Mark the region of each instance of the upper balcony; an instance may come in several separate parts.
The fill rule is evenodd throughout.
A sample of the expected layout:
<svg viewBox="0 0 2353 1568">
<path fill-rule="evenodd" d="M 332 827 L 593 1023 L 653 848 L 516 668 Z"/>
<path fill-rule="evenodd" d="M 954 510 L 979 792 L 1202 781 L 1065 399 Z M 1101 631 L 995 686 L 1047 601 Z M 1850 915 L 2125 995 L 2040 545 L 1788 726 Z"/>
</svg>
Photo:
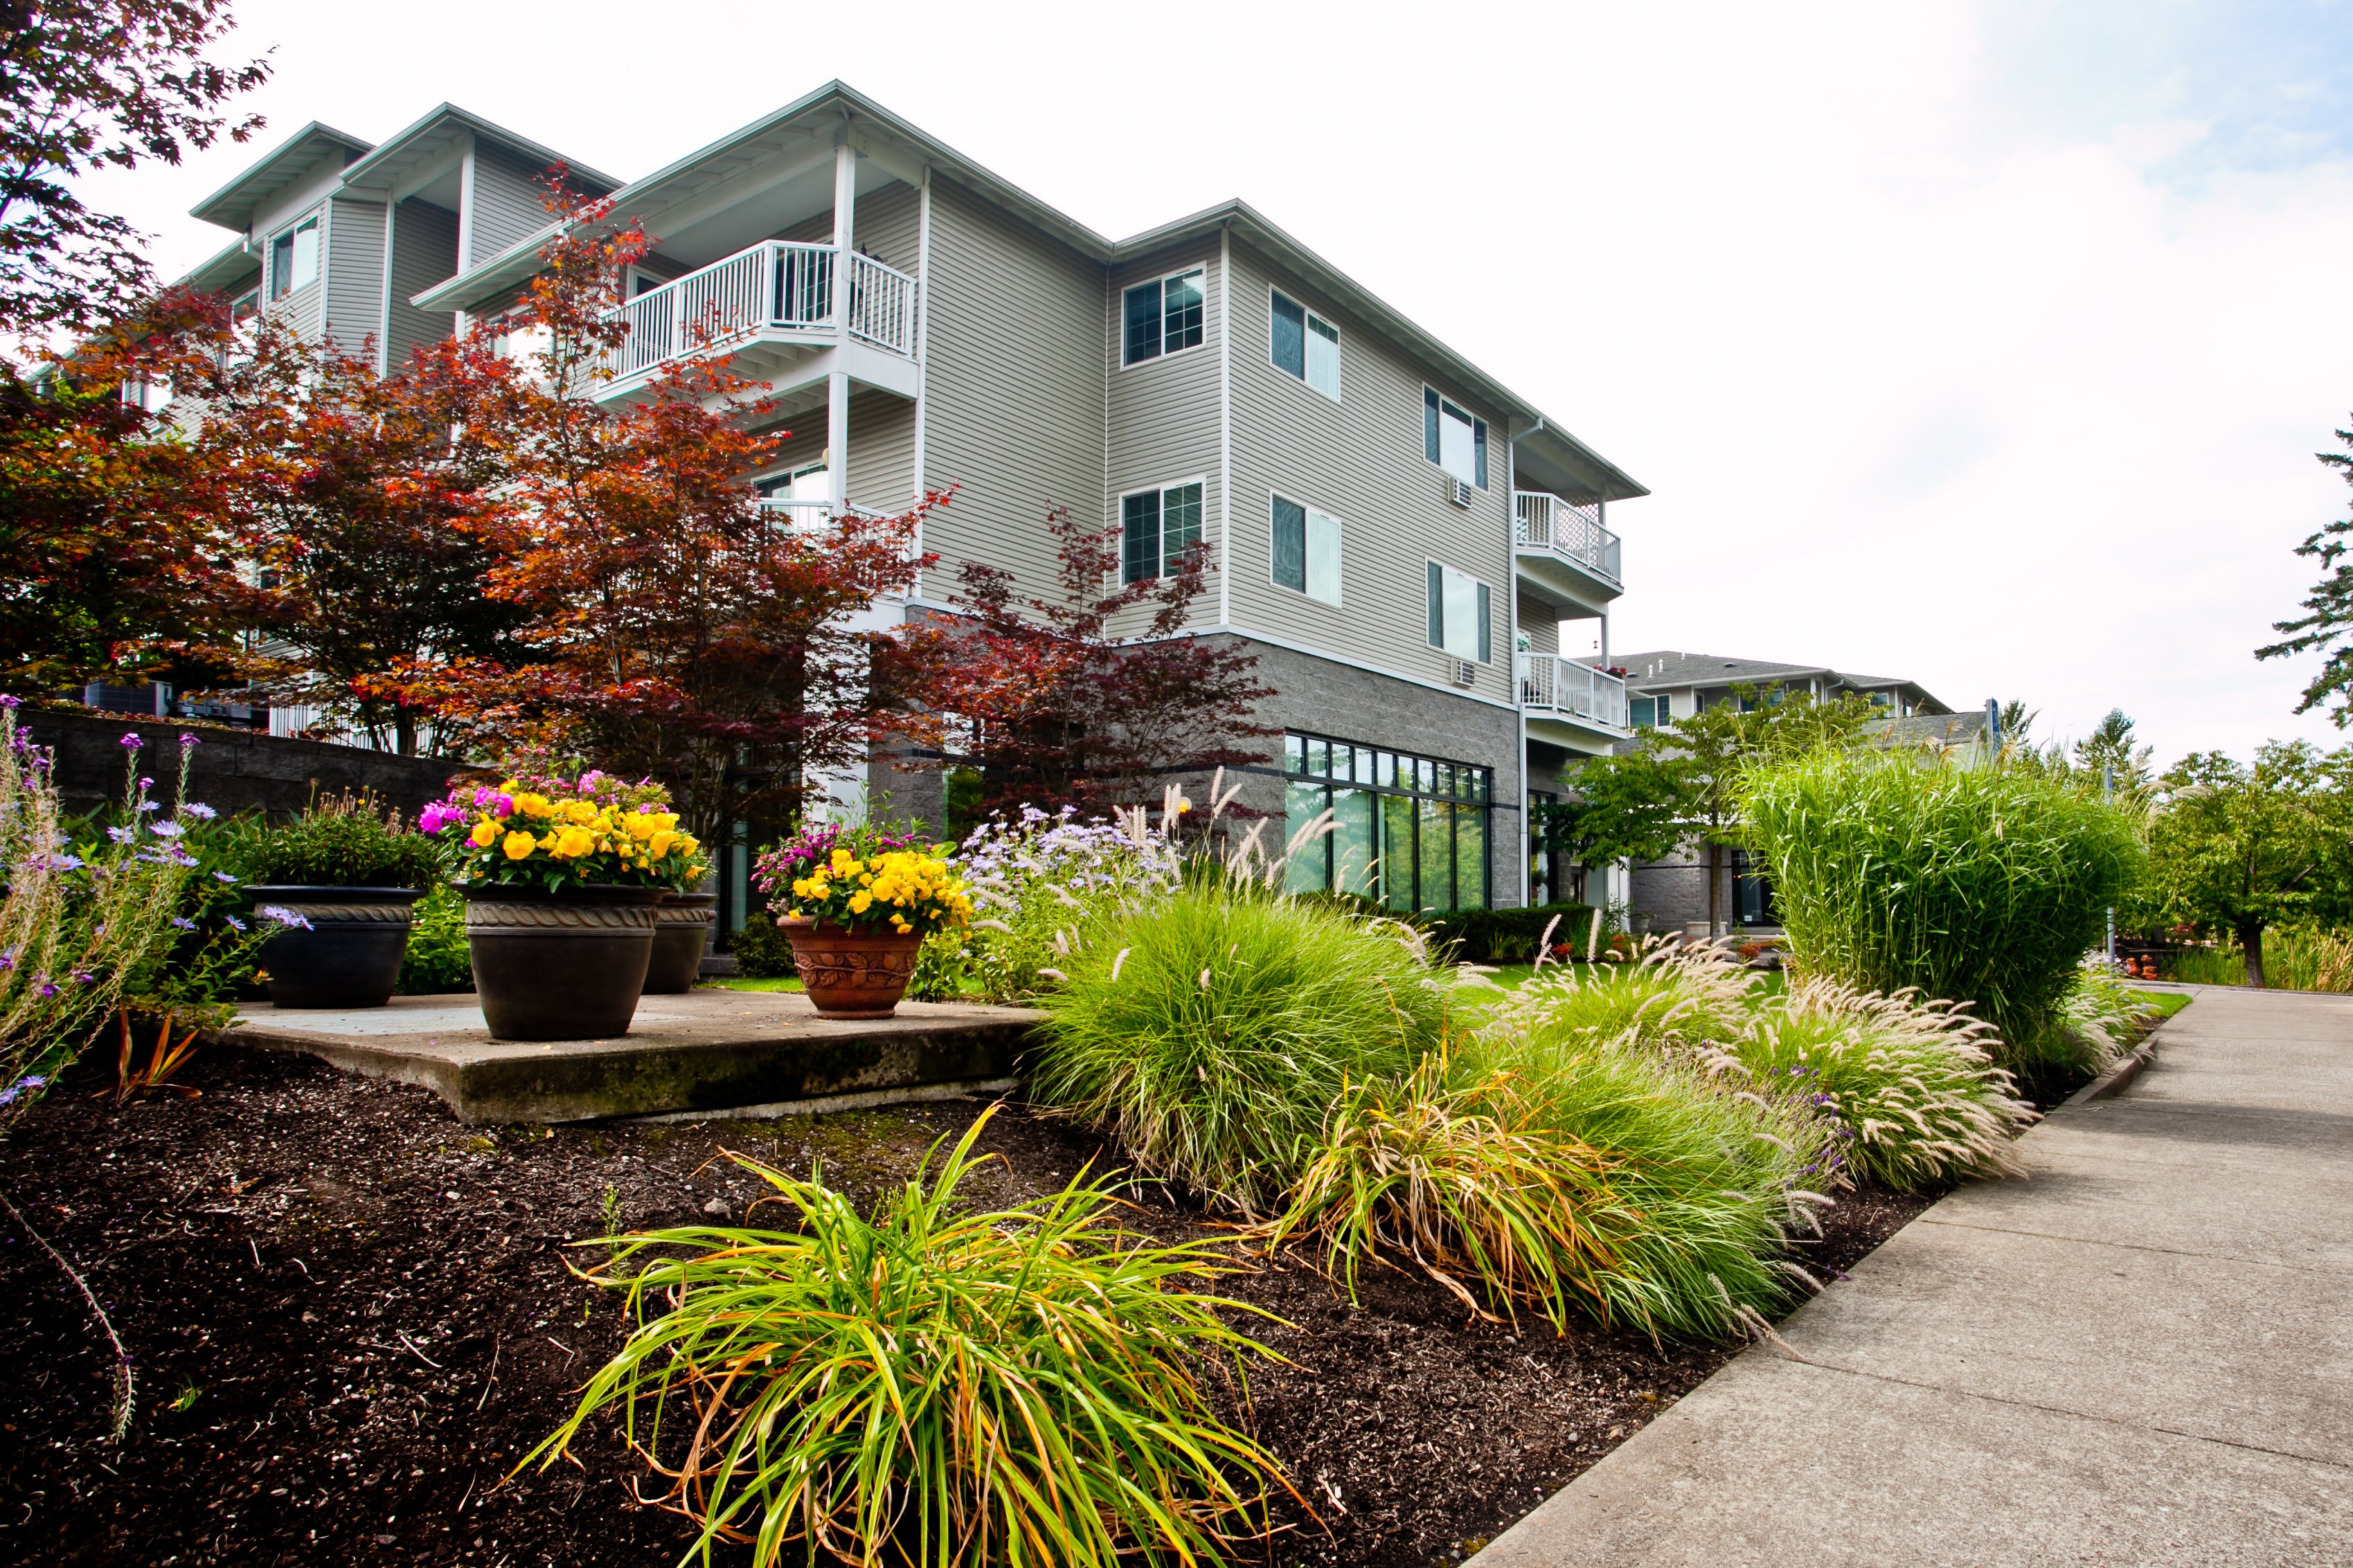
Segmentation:
<svg viewBox="0 0 2353 1568">
<path fill-rule="evenodd" d="M 1629 732 L 1629 698 L 1624 679 L 1574 659 L 1549 655 L 1521 653 L 1514 658 L 1517 694 L 1524 719 L 1541 738 L 1575 745 L 1590 746 L 1594 742 L 1623 739 Z"/>
<path fill-rule="evenodd" d="M 769 383 L 786 407 L 794 392 L 818 384 L 838 369 L 860 383 L 913 397 L 916 392 L 914 278 L 854 250 L 844 265 L 834 246 L 767 240 L 638 295 L 617 309 L 630 330 L 607 358 L 611 378 L 598 395 L 610 399 L 627 397 L 670 363 L 698 353 L 731 353 L 740 374 Z"/>
<path fill-rule="evenodd" d="M 1603 525 L 1601 503 L 1576 504 L 1546 491 L 1514 491 L 1514 552 L 1522 584 L 1549 605 L 1578 616 L 1597 614 L 1622 593 L 1620 538 Z"/>
</svg>

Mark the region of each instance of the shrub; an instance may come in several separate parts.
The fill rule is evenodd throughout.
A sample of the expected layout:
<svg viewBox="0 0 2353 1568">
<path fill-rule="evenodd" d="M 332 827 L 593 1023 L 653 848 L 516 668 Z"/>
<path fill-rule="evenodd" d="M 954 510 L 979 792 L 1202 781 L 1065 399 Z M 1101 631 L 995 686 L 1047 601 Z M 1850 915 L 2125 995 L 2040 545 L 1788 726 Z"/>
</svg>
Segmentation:
<svg viewBox="0 0 2353 1568">
<path fill-rule="evenodd" d="M 1522 963 L 1533 961 L 1549 927 L 1555 946 L 1564 945 L 1579 955 L 1585 952 L 1595 910 L 1590 906 L 1565 902 L 1522 908 L 1466 910 L 1421 921 L 1435 948 L 1458 962 L 1482 963 Z"/>
<path fill-rule="evenodd" d="M 412 928 L 403 959 L 397 989 L 406 995 L 471 991 L 473 983 L 462 896 L 445 884 L 435 888 L 414 906 Z"/>
<path fill-rule="evenodd" d="M 1638 962 L 1624 966 L 1548 966 L 1525 984 L 1492 1016 L 1493 1026 L 1546 1046 L 1570 1044 L 1595 1046 L 1620 1041 L 1683 1047 L 1729 1044 L 1744 1027 L 1763 979 L 1714 949 L 1683 947 L 1655 939 L 1641 951 Z"/>
<path fill-rule="evenodd" d="M 1264 1213 L 1302 1171 L 1330 1108 L 1350 1084 L 1404 1074 L 1439 1038 L 1445 1009 L 1443 976 L 1432 967 L 1417 932 L 1390 922 L 1362 922 L 1333 908 L 1268 894 L 1239 882 L 1204 879 L 1145 908 L 1115 911 L 1088 925 L 1061 984 L 1040 999 L 1047 1016 L 1029 1076 L 1032 1096 L 1114 1136 L 1130 1158 L 1153 1173 L 1181 1182 L 1211 1201 L 1247 1213 Z"/>
<path fill-rule="evenodd" d="M 1225 1272 L 1206 1243 L 1155 1247 L 1103 1223 L 1117 1199 L 1082 1176 L 1056 1195 L 1005 1211 L 975 1214 L 955 1204 L 985 1114 L 955 1146 L 927 1185 L 929 1163 L 868 1221 L 841 1194 L 737 1155 L 736 1163 L 773 1186 L 797 1224 L 790 1231 L 687 1228 L 618 1237 L 612 1261 L 588 1278 L 626 1291 L 638 1325 L 621 1352 L 591 1379 L 572 1417 L 525 1459 L 553 1465 L 591 1415 L 617 1405 L 632 1449 L 674 1481 L 664 1504 L 699 1521 L 705 1557 L 715 1541 L 754 1542 L 754 1562 L 774 1564 L 789 1541 L 854 1563 L 1112 1564 L 1129 1555 L 1219 1563 L 1229 1520 L 1246 1524 L 1279 1462 L 1214 1416 L 1193 1368 L 1269 1352 L 1220 1321 L 1233 1304 L 1170 1286 Z"/>
<path fill-rule="evenodd" d="M 1782 996 L 1766 999 L 1729 1051 L 1757 1086 L 1803 1103 L 1833 1127 L 1832 1160 L 1845 1172 L 1902 1192 L 1968 1176 L 2012 1176 L 2025 1173 L 2012 1141 L 2035 1114 L 1984 1047 L 1990 1027 L 1951 1003 L 1922 1003 L 1910 994 L 1870 994 L 1819 978 L 1801 980 Z"/>
<path fill-rule="evenodd" d="M 1520 1134 L 1596 1150 L 1609 1160 L 1603 1202 L 1586 1216 L 1607 1261 L 1591 1271 L 1589 1295 L 1570 1297 L 1604 1323 L 1635 1326 L 1651 1334 L 1725 1338 L 1752 1331 L 1810 1279 L 1785 1254 L 1788 1236 L 1821 1200 L 1805 1187 L 1822 1166 L 1820 1126 L 1791 1107 L 1759 1096 L 1726 1094 L 1690 1062 L 1632 1044 L 1596 1045 L 1583 1038 L 1537 1039 L 1491 1022 L 1453 1061 L 1457 1085 L 1510 1086 L 1507 1100 L 1493 1086 L 1481 1091 Z"/>
<path fill-rule="evenodd" d="M 728 949 L 736 959 L 737 973 L 745 979 L 789 978 L 797 973 L 790 943 L 766 914 L 752 914 L 730 938 Z"/>
<path fill-rule="evenodd" d="M 2037 771 L 1864 752 L 1813 755 L 1760 773 L 1746 796 L 1749 837 L 1768 863 L 1792 948 L 1803 967 L 1865 990 L 1966 1000 L 1997 1028 L 2005 1062 L 2031 1061 L 2050 1049 L 2061 1001 L 2139 863 L 2138 841 L 2121 813 Z"/>
<path fill-rule="evenodd" d="M 976 915 L 957 954 L 985 995 L 998 1001 L 1025 997 L 1039 990 L 1041 972 L 1063 962 L 1076 930 L 1092 917 L 1164 896 L 1176 886 L 1182 874 L 1178 858 L 1162 834 L 1141 825 L 1078 820 L 1073 807 L 1052 816 L 1024 806 L 1018 822 L 996 816 L 971 833 L 958 848 L 955 863 L 972 892 Z"/>
<path fill-rule="evenodd" d="M 235 824 L 223 850 L 244 882 L 262 884 L 429 889 L 441 880 L 440 847 L 433 838 L 406 829 L 397 813 L 384 811 L 373 795 L 347 793 L 315 803 L 290 821 L 273 826 L 256 816 Z"/>
</svg>

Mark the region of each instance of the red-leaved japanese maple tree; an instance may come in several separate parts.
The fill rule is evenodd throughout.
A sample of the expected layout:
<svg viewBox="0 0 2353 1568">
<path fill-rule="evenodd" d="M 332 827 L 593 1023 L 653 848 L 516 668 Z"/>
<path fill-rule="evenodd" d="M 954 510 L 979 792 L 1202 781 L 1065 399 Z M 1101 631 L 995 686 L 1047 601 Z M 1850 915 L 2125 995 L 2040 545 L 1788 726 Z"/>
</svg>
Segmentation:
<svg viewBox="0 0 2353 1568">
<path fill-rule="evenodd" d="M 970 561 L 959 566 L 961 616 L 935 620 L 909 652 L 927 667 L 921 691 L 946 718 L 934 721 L 945 744 L 981 772 L 983 808 L 1028 804 L 1051 810 L 1067 804 L 1093 810 L 1157 796 L 1163 778 L 1263 760 L 1251 740 L 1275 732 L 1254 720 L 1257 704 L 1273 693 L 1255 678 L 1255 658 L 1226 641 L 1196 636 L 1186 629 L 1208 581 L 1208 551 L 1198 542 L 1176 555 L 1159 577 L 1119 584 L 1119 534 L 1056 508 L 1045 521 L 1058 545 L 1060 595 L 1022 596 L 1012 573 Z"/>
</svg>

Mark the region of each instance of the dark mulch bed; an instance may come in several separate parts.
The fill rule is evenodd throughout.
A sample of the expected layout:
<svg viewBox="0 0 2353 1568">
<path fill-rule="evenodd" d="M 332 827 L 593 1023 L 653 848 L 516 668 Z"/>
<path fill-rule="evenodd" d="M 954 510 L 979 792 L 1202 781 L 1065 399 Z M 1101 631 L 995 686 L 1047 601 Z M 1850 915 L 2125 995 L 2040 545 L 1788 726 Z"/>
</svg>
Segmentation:
<svg viewBox="0 0 2353 1568">
<path fill-rule="evenodd" d="M 111 1354 L 58 1267 L 0 1214 L 0 1557 L 40 1563 L 635 1565 L 673 1563 L 692 1536 L 679 1517 L 635 1500 L 636 1472 L 608 1433 L 577 1449 L 585 1465 L 501 1480 L 569 1408 L 568 1394 L 622 1336 L 618 1302 L 567 1276 L 565 1242 L 605 1234 L 607 1186 L 623 1227 L 742 1215 L 754 1184 L 711 1156 L 725 1145 L 802 1172 L 821 1157 L 832 1182 L 867 1198 L 980 1110 L 967 1102 L 780 1122 L 477 1130 L 459 1126 L 427 1090 L 343 1077 L 307 1058 L 226 1053 L 200 1061 L 186 1078 L 200 1098 L 170 1094 L 118 1110 L 69 1081 L 0 1145 L 0 1189 L 83 1270 L 136 1359 L 140 1401 L 132 1441 L 108 1447 Z M 1300 1519 L 1266 1552 L 1283 1563 L 1419 1564 L 1452 1561 L 1526 1511 L 1721 1365 L 1730 1352 L 1583 1331 L 1566 1338 L 1472 1321 L 1440 1286 L 1389 1270 L 1374 1274 L 1353 1309 L 1313 1269 L 1295 1264 L 1231 1279 L 1225 1289 L 1290 1321 L 1260 1335 L 1293 1361 L 1252 1376 L 1258 1431 L 1310 1496 L 1324 1525 Z M 1004 1156 L 972 1193 L 989 1203 L 1056 1187 L 1101 1149 L 1088 1138 L 1008 1105 L 985 1137 Z M 1861 1193 L 1831 1209 L 1809 1265 L 1833 1276 L 1903 1226 L 1930 1200 Z M 1176 1236 L 1191 1218 L 1166 1205 L 1145 1210 L 1148 1228 Z"/>
</svg>

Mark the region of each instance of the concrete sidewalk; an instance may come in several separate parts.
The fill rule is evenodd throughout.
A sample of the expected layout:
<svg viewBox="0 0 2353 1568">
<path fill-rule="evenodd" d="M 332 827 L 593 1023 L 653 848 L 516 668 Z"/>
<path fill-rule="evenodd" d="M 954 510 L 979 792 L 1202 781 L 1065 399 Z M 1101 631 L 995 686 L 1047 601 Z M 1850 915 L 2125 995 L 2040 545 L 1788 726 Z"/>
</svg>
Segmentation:
<svg viewBox="0 0 2353 1568">
<path fill-rule="evenodd" d="M 2353 1564 L 2353 999 L 2204 988 L 2160 1033 L 2157 1064 L 2117 1098 L 2062 1110 L 2027 1135 L 2028 1181 L 1976 1184 L 1940 1202 L 1781 1327 L 1783 1340 L 1744 1353 L 1476 1557 L 1480 1568 L 1568 1565 L 2103 1564 Z"/>
</svg>

